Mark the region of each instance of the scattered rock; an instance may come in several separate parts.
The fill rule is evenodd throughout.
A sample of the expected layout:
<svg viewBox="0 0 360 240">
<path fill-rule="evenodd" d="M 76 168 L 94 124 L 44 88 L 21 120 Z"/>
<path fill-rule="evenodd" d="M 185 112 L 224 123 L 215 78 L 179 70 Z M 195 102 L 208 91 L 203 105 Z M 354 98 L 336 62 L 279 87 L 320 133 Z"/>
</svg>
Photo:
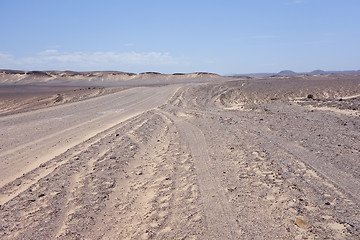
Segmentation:
<svg viewBox="0 0 360 240">
<path fill-rule="evenodd" d="M 299 226 L 298 227 L 306 230 L 310 228 L 311 226 L 310 224 L 299 218 L 296 218 L 295 223 L 295 225 Z"/>
<path fill-rule="evenodd" d="M 39 193 L 38 198 L 44 197 L 46 195 L 43 193 L 41 194 L 40 195 Z"/>
<path fill-rule="evenodd" d="M 57 96 L 54 100 L 54 103 L 58 103 L 63 101 L 64 100 L 62 95 L 61 94 L 57 94 Z"/>
<path fill-rule="evenodd" d="M 110 159 L 116 159 L 116 156 L 111 156 Z"/>
</svg>

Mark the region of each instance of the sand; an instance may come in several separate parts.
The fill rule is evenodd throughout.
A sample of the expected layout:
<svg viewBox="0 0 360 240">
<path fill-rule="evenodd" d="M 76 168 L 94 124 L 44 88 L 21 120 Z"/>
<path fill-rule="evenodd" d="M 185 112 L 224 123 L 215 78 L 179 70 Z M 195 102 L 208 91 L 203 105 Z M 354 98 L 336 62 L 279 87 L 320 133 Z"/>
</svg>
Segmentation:
<svg viewBox="0 0 360 240">
<path fill-rule="evenodd" d="M 14 109 L 0 117 L 1 139 L 0 238 L 5 239 L 360 239 L 360 233 L 360 143 L 360 77 L 356 75 L 330 75 L 326 76 L 305 76 L 286 78 L 246 79 L 197 83 L 182 83 L 141 87 L 134 86 L 97 97 L 65 103 L 37 106 L 35 110 L 18 112 L 9 104 L 6 109 Z"/>
<path fill-rule="evenodd" d="M 47 107 L 84 100 L 96 97 L 121 91 L 131 87 L 104 87 L 74 86 L 76 87 L 68 86 L 25 85 L 0 85 L 0 116 L 4 116 L 12 114 L 35 110 Z"/>
</svg>

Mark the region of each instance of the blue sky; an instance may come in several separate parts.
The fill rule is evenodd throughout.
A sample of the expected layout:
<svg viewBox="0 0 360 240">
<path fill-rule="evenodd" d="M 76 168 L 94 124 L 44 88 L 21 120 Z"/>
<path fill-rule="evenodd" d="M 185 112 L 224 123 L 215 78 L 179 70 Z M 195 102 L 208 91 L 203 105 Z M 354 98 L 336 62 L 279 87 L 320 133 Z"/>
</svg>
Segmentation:
<svg viewBox="0 0 360 240">
<path fill-rule="evenodd" d="M 0 0 L 0 69 L 49 70 L 116 70 L 130 72 L 156 71 L 166 73 L 204 71 L 224 74 L 262 72 L 276 72 L 286 69 L 302 72 L 316 69 L 331 70 L 360 70 L 360 0 L 221 0 L 217 1 L 187 0 L 127 0 L 98 0 L 58 0 Z"/>
</svg>

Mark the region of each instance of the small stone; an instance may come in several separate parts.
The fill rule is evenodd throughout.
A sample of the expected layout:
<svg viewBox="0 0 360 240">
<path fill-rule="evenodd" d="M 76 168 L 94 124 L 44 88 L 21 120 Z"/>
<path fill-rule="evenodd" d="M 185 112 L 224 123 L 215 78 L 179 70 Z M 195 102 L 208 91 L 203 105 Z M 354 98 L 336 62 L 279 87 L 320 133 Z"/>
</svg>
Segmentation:
<svg viewBox="0 0 360 240">
<path fill-rule="evenodd" d="M 329 202 L 325 202 L 325 205 L 331 205 L 331 203 Z"/>
<path fill-rule="evenodd" d="M 41 194 L 40 195 L 39 193 L 38 198 L 44 197 L 46 195 L 43 193 Z"/>
<path fill-rule="evenodd" d="M 116 156 L 111 156 L 110 159 L 116 159 Z"/>
<path fill-rule="evenodd" d="M 306 230 L 310 228 L 311 227 L 310 224 L 299 218 L 296 218 L 295 223 L 295 225 L 299 226 L 298 227 Z"/>
</svg>

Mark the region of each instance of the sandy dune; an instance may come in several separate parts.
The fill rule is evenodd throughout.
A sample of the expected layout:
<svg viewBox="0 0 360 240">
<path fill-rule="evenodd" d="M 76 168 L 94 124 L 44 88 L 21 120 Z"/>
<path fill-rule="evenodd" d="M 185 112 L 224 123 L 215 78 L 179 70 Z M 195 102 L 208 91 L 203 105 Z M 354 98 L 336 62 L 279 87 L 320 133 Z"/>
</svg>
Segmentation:
<svg viewBox="0 0 360 240">
<path fill-rule="evenodd" d="M 174 84 L 159 86 L 133 87 L 86 100 L 47 107 L 42 106 L 34 110 L 0 117 L 1 200 L 0 237 L 4 239 L 360 239 L 360 233 L 360 117 L 360 77 L 356 75 L 333 75 L 329 76 L 299 76 L 288 78 L 255 79 Z"/>
</svg>

